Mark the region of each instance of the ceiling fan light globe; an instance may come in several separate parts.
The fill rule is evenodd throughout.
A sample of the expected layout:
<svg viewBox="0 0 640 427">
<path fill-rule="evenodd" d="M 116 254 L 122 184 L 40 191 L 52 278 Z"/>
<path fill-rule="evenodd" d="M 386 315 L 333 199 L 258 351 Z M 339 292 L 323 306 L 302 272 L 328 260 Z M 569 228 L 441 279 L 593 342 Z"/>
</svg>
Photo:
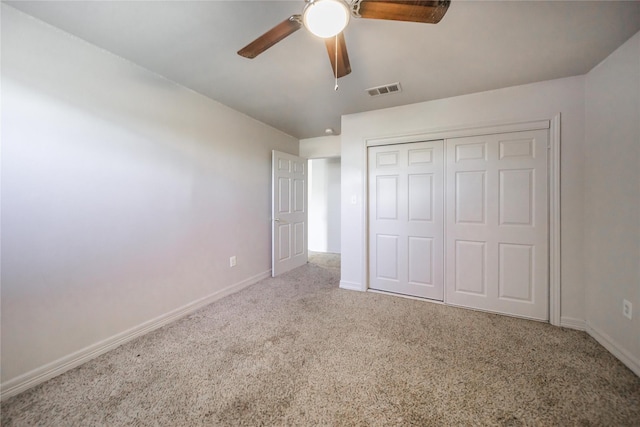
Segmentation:
<svg viewBox="0 0 640 427">
<path fill-rule="evenodd" d="M 346 4 L 341 0 L 315 0 L 307 5 L 303 13 L 303 21 L 306 28 L 313 34 L 319 37 L 324 38 L 332 37 L 340 33 L 347 25 L 349 21 L 350 13 Z"/>
</svg>

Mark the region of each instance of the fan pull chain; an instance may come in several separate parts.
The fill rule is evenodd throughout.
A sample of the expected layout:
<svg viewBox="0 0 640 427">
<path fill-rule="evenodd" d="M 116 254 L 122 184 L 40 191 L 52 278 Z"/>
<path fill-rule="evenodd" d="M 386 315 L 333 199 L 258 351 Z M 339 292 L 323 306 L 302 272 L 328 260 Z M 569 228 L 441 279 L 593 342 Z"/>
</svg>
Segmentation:
<svg viewBox="0 0 640 427">
<path fill-rule="evenodd" d="M 335 40 L 335 84 L 334 91 L 338 91 L 338 75 L 337 77 L 338 72 L 337 68 L 338 64 L 338 36 L 336 33 Z"/>
</svg>

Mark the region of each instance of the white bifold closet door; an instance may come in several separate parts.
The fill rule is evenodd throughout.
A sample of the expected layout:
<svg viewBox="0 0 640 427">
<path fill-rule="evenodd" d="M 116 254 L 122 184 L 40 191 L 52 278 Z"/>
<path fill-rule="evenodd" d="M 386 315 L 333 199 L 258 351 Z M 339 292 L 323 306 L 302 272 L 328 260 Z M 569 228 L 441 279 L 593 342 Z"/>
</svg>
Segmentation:
<svg viewBox="0 0 640 427">
<path fill-rule="evenodd" d="M 443 299 L 444 275 L 444 200 L 443 196 L 444 176 L 443 140 L 373 147 L 368 149 L 369 215 L 369 288 L 439 300 Z"/>
<path fill-rule="evenodd" d="M 548 320 L 548 265 L 547 130 L 460 138 L 446 140 L 446 303 L 540 320 Z"/>
</svg>

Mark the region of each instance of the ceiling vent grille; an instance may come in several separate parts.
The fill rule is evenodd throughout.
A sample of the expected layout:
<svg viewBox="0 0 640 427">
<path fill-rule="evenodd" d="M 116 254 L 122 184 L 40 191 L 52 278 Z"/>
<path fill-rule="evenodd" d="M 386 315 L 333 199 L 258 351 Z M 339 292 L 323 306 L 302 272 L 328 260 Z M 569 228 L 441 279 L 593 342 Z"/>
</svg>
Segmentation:
<svg viewBox="0 0 640 427">
<path fill-rule="evenodd" d="M 385 85 L 366 89 L 367 92 L 370 96 L 375 97 L 373 96 L 387 95 L 401 92 L 402 90 L 401 86 L 399 82 L 389 84 Z"/>
</svg>

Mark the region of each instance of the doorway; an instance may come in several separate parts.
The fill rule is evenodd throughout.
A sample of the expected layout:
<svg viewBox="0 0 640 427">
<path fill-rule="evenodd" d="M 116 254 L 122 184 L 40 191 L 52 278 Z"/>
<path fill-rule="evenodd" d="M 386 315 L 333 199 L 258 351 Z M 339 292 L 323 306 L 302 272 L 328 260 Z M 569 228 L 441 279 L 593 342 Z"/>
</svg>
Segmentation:
<svg viewBox="0 0 640 427">
<path fill-rule="evenodd" d="M 309 159 L 308 165 L 309 174 L 308 179 L 308 208 L 309 212 L 308 223 L 308 250 L 311 252 L 340 254 L 341 228 L 340 224 L 341 206 L 341 162 L 339 157 L 328 158 Z"/>
</svg>

